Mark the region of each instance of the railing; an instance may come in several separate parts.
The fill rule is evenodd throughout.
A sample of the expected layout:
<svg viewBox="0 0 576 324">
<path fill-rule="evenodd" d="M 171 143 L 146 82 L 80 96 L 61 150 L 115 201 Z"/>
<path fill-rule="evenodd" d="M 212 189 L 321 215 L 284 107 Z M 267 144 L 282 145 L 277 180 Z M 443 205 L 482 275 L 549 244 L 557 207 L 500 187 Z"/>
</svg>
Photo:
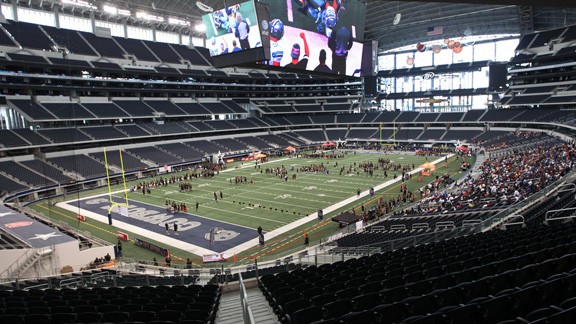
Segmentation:
<svg viewBox="0 0 576 324">
<path fill-rule="evenodd" d="M 492 228 L 494 224 L 501 224 L 504 218 L 513 214 L 517 214 L 518 211 L 523 208 L 553 191 L 564 186 L 563 182 L 568 181 L 576 176 L 576 171 L 572 171 L 562 178 L 557 180 L 535 194 L 520 202 L 505 209 L 501 212 L 494 215 L 483 220 L 480 225 L 483 231 Z"/>
<path fill-rule="evenodd" d="M 556 217 L 557 214 L 560 213 L 572 211 L 576 210 L 576 207 L 573 207 L 569 208 L 565 208 L 553 210 L 546 211 L 544 223 L 547 224 L 551 221 L 566 220 L 576 218 L 576 215 L 573 214 L 568 216 L 560 216 Z"/>
<path fill-rule="evenodd" d="M 0 274 L 0 278 L 3 278 L 18 277 L 16 273 L 20 267 L 24 264 L 29 260 L 37 255 L 39 253 L 34 249 L 32 248 L 27 250 L 7 268 L 1 273 Z"/>
<path fill-rule="evenodd" d="M 251 307 L 249 303 L 248 297 L 241 273 L 239 275 L 240 297 L 241 304 L 243 316 L 243 320 L 245 324 L 255 324 L 255 322 L 253 314 Z"/>
</svg>

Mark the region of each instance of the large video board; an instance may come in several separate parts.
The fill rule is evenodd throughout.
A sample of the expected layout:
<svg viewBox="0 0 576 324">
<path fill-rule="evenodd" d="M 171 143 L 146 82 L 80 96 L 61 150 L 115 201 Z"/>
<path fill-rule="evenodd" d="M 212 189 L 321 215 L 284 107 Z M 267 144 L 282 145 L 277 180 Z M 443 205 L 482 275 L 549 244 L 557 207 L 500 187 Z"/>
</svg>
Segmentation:
<svg viewBox="0 0 576 324">
<path fill-rule="evenodd" d="M 260 20 L 266 21 L 265 27 L 268 20 L 267 6 L 256 3 L 252 0 L 232 5 L 205 15 L 201 17 L 206 28 L 206 44 L 212 57 L 215 67 L 221 67 L 235 65 L 252 62 L 268 58 L 267 45 L 269 41 L 267 32 L 264 41 L 261 32 L 260 25 Z"/>
<path fill-rule="evenodd" d="M 365 53 L 371 53 L 371 46 L 366 47 L 362 44 L 366 11 L 365 5 L 356 0 L 259 0 L 269 5 L 270 17 L 269 27 L 270 33 L 270 59 L 267 64 L 280 67 L 352 76 L 357 76 L 365 74 L 372 70 L 372 59 Z"/>
</svg>

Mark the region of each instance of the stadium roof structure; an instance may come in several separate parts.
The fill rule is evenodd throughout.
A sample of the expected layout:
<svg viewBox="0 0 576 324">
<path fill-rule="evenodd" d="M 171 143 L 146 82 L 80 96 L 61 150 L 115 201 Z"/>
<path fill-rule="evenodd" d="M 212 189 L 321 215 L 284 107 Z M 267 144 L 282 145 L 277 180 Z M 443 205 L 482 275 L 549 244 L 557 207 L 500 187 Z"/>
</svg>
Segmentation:
<svg viewBox="0 0 576 324">
<path fill-rule="evenodd" d="M 432 2 L 421 0 L 404 1 L 358 0 L 365 2 L 367 6 L 365 33 L 365 40 L 377 40 L 380 52 L 412 44 L 445 38 L 455 38 L 465 35 L 524 34 L 576 24 L 576 1 L 560 0 L 550 0 L 545 2 L 538 0 L 436 0 Z M 171 30 L 202 37 L 202 32 L 195 31 L 194 26 L 201 22 L 201 16 L 206 13 L 197 5 L 195 0 L 94 0 L 88 2 L 96 8 L 100 8 L 105 4 L 113 4 L 119 9 L 132 10 L 142 10 L 162 16 L 173 16 L 189 21 L 190 25 L 179 26 L 165 22 L 145 22 L 130 16 L 115 16 L 99 10 L 85 9 L 72 6 L 65 0 L 17 0 L 19 5 L 36 8 L 41 7 L 52 10 L 53 6 L 60 6 L 64 12 L 71 12 L 76 15 L 88 16 L 92 14 L 99 19 L 111 21 L 128 21 L 132 24 L 145 26 L 150 25 L 159 30 Z M 219 0 L 200 0 L 202 4 L 215 9 L 223 7 L 231 1 Z M 428 35 L 428 28 L 442 26 L 442 34 Z M 395 25 L 394 18 L 401 13 L 401 20 Z"/>
</svg>

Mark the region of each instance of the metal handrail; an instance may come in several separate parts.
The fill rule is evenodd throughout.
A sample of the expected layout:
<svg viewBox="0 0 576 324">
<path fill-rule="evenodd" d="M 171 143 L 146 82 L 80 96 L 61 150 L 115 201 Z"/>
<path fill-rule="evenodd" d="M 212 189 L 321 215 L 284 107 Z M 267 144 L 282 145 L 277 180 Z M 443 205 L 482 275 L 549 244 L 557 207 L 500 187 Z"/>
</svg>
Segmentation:
<svg viewBox="0 0 576 324">
<path fill-rule="evenodd" d="M 576 207 L 572 207 L 568 208 L 565 208 L 553 210 L 546 211 L 544 223 L 548 225 L 548 221 L 553 220 L 560 220 L 567 219 L 576 218 L 576 216 L 574 215 L 567 216 L 561 217 L 554 217 L 554 216 L 556 214 L 562 212 L 571 211 L 576 210 Z M 552 213 L 554 214 L 550 216 Z"/>
<path fill-rule="evenodd" d="M 245 324 L 255 324 L 254 316 L 250 305 L 249 302 L 246 290 L 241 273 L 239 273 L 240 298 L 243 315 L 243 319 Z"/>
</svg>

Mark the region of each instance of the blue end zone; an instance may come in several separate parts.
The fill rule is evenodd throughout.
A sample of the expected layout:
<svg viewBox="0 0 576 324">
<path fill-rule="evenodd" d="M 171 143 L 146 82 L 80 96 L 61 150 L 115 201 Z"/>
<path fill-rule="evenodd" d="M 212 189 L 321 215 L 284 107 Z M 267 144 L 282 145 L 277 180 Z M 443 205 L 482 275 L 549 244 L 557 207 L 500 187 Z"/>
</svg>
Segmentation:
<svg viewBox="0 0 576 324">
<path fill-rule="evenodd" d="M 131 201 L 128 209 L 129 217 L 122 216 L 115 211 L 112 215 L 113 220 L 118 220 L 151 231 L 167 236 L 164 224 L 169 223 L 169 229 L 170 237 L 194 245 L 217 252 L 223 252 L 257 237 L 258 237 L 256 229 L 252 229 L 218 221 L 183 212 L 175 213 L 171 213 L 160 207 L 136 201 Z M 109 199 L 99 197 L 83 199 L 79 201 L 80 208 L 97 214 L 106 216 L 110 205 Z M 215 241 L 211 243 L 208 239 L 211 228 L 217 228 L 222 229 L 215 236 Z M 174 223 L 178 223 L 178 236 L 174 235 L 173 227 Z"/>
</svg>

